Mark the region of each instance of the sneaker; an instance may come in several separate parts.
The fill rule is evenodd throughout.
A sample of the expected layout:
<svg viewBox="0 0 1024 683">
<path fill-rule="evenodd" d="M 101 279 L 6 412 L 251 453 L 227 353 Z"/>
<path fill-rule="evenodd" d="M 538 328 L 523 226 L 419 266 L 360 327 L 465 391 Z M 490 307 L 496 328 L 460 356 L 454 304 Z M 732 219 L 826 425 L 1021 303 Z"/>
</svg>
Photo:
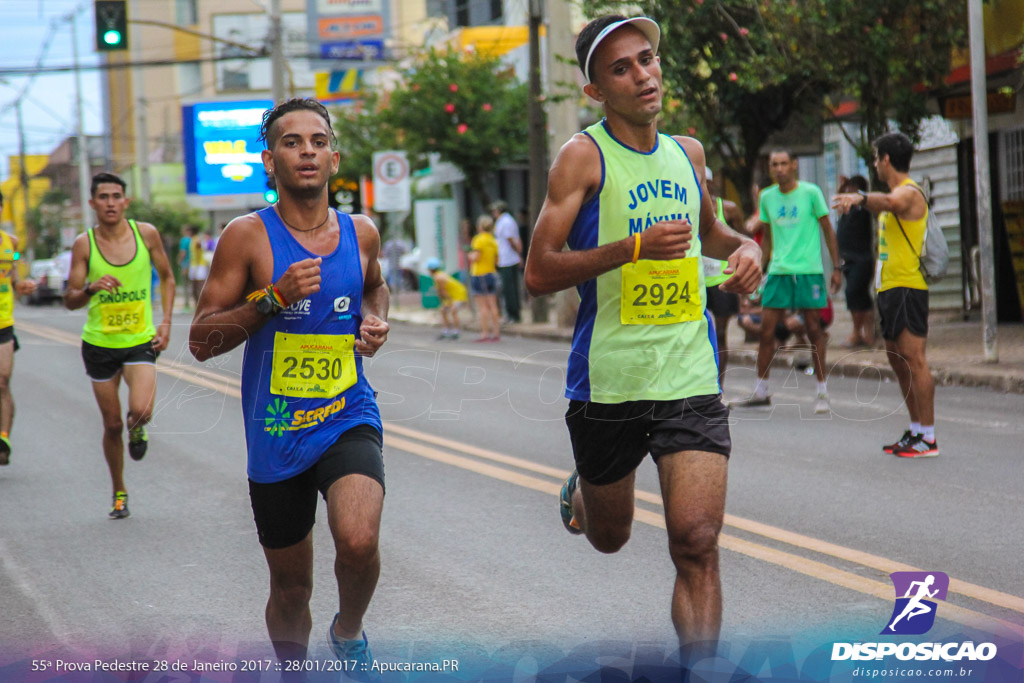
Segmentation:
<svg viewBox="0 0 1024 683">
<path fill-rule="evenodd" d="M 129 440 L 128 449 L 130 457 L 134 460 L 139 461 L 145 456 L 148 446 L 148 436 L 145 427 L 140 425 L 134 428 L 129 431 Z"/>
<path fill-rule="evenodd" d="M 893 454 L 897 449 L 901 449 L 909 444 L 914 437 L 911 430 L 906 430 L 898 441 L 892 444 L 884 445 L 882 449 L 884 453 Z"/>
<path fill-rule="evenodd" d="M 123 491 L 119 491 L 114 494 L 112 507 L 108 515 L 109 518 L 114 519 L 122 519 L 130 516 L 130 512 L 128 508 L 128 494 Z"/>
<path fill-rule="evenodd" d="M 563 485 L 560 494 L 560 509 L 561 519 L 564 526 L 569 533 L 576 535 L 582 534 L 583 532 L 573 512 L 572 503 L 572 497 L 578 486 L 578 473 L 575 469 Z"/>
<path fill-rule="evenodd" d="M 376 681 L 380 680 L 379 674 L 373 670 L 373 660 L 365 630 L 362 633 L 362 638 L 353 640 L 342 640 L 335 635 L 334 628 L 338 615 L 336 613 L 328 632 L 328 642 L 330 649 L 337 659 L 344 663 L 344 677 L 359 681 Z"/>
<path fill-rule="evenodd" d="M 817 396 L 814 408 L 814 413 L 819 414 L 830 413 L 830 401 L 827 394 L 822 393 Z"/>
<path fill-rule="evenodd" d="M 727 404 L 731 408 L 745 408 L 752 407 L 769 406 L 771 403 L 771 398 L 769 394 L 759 398 L 756 394 L 752 394 L 751 396 L 745 399 L 731 401 Z"/>
<path fill-rule="evenodd" d="M 932 442 L 927 441 L 922 435 L 914 435 L 909 443 L 902 447 L 894 450 L 893 454 L 900 457 L 910 458 L 929 457 L 935 457 L 939 455 L 939 449 L 937 444 L 937 440 Z"/>
<path fill-rule="evenodd" d="M 0 437 L 0 466 L 5 466 L 9 464 L 11 452 L 11 445 L 8 438 Z"/>
</svg>

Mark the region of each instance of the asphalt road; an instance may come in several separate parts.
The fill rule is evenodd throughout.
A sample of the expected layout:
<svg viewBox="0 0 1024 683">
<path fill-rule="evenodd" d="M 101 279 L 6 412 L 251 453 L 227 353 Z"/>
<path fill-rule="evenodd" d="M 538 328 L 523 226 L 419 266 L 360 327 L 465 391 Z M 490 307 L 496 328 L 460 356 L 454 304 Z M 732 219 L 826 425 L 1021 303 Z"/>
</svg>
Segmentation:
<svg viewBox="0 0 1024 683">
<path fill-rule="evenodd" d="M 499 344 L 435 341 L 436 330 L 396 324 L 385 350 L 365 365 L 385 418 L 386 497 L 382 531 L 383 571 L 365 624 L 377 657 L 411 660 L 421 656 L 478 655 L 503 649 L 534 653 L 536 660 L 602 641 L 664 650 L 674 637 L 667 607 L 674 574 L 668 557 L 655 468 L 649 460 L 638 471 L 637 519 L 629 545 L 615 556 L 603 556 L 561 529 L 556 492 L 572 466 L 561 391 L 567 351 L 562 343 L 510 338 Z M 268 577 L 249 509 L 238 383 L 242 352 L 198 366 L 184 349 L 189 317 L 177 317 L 170 351 L 161 356 L 157 405 L 146 459 L 125 464 L 132 518 L 108 521 L 109 479 L 100 449 L 100 421 L 76 342 L 85 315 L 60 308 L 19 308 L 16 313 L 19 342 L 13 384 L 17 406 L 11 465 L 0 471 L 0 664 L 56 652 L 82 658 L 224 657 L 267 650 L 263 617 Z M 826 638 L 875 639 L 891 613 L 894 595 L 889 572 L 912 569 L 946 572 L 954 581 L 930 637 L 1006 638 L 1020 648 L 1024 619 L 1022 452 L 1024 397 L 968 388 L 939 387 L 936 429 L 943 455 L 935 459 L 905 460 L 881 454 L 880 445 L 897 439 L 906 424 L 895 385 L 869 377 L 832 379 L 833 415 L 813 416 L 814 377 L 774 371 L 774 407 L 735 413 L 726 524 L 722 539 L 726 656 L 737 657 L 757 642 L 820 643 Z M 314 655 L 318 655 L 335 606 L 331 545 L 322 504 L 315 534 Z M 736 368 L 726 380 L 726 397 L 744 394 L 753 385 L 753 369 Z"/>
</svg>

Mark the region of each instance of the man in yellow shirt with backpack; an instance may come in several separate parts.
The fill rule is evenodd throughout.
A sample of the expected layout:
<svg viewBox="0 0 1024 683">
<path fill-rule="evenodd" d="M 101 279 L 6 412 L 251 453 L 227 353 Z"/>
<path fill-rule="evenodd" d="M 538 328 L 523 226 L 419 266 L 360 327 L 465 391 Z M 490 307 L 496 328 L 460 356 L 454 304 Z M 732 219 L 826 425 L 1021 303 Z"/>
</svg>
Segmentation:
<svg viewBox="0 0 1024 683">
<path fill-rule="evenodd" d="M 879 213 L 879 255 L 877 304 L 888 360 L 896 375 L 910 416 L 910 427 L 897 442 L 882 447 L 884 452 L 905 458 L 934 457 L 939 455 L 934 423 L 934 384 L 926 357 L 926 343 L 928 328 L 928 285 L 921 271 L 920 261 L 930 208 L 923 191 L 908 175 L 914 145 L 903 133 L 887 133 L 874 141 L 875 156 L 874 163 L 879 179 L 890 188 L 890 192 L 839 194 L 833 200 L 832 206 L 844 214 L 854 206 L 862 206 L 873 213 Z"/>
</svg>

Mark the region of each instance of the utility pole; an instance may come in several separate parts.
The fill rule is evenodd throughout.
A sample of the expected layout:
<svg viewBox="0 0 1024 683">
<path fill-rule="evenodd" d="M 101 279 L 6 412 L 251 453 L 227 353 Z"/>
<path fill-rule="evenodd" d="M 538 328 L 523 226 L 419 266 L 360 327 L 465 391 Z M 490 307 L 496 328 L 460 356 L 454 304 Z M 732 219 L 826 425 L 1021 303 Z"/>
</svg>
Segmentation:
<svg viewBox="0 0 1024 683">
<path fill-rule="evenodd" d="M 572 17 L 573 3 L 568 0 L 551 0 L 547 7 L 547 91 L 564 95 L 563 90 L 569 89 L 568 96 L 547 99 L 548 147 L 549 160 L 555 158 L 559 150 L 580 128 L 576 79 L 575 56 L 573 52 L 574 36 Z M 558 327 L 572 328 L 575 321 L 579 298 L 574 287 L 555 294 L 556 320 Z"/>
<path fill-rule="evenodd" d="M 74 71 L 75 75 L 78 160 L 78 178 L 80 198 L 81 222 L 83 231 L 88 231 L 91 222 L 88 201 L 90 197 L 90 174 L 91 168 L 89 162 L 86 136 L 84 130 L 84 122 L 82 88 L 78 57 L 77 24 L 74 11 L 69 17 L 71 26 Z"/>
<path fill-rule="evenodd" d="M 17 130 L 19 147 L 19 177 L 22 194 L 24 212 L 22 218 L 22 224 L 25 235 L 25 245 L 24 249 L 31 257 L 34 247 L 34 240 L 29 232 L 28 215 L 30 207 L 29 202 L 29 176 L 26 163 L 26 155 L 22 111 L 22 95 L 15 102 Z"/>
<path fill-rule="evenodd" d="M 144 202 L 149 202 L 151 197 L 150 188 L 148 133 L 146 117 L 146 105 L 144 96 L 145 88 L 142 67 L 137 65 L 131 65 L 131 87 L 133 102 L 135 141 L 135 160 L 139 176 L 139 185 L 136 196 L 140 197 Z M 136 25 L 132 30 L 131 49 L 139 49 L 144 43 L 141 29 Z M 141 12 L 134 11 L 138 6 L 139 0 L 132 0 L 132 14 L 137 16 Z"/>
<path fill-rule="evenodd" d="M 985 67 L 984 25 L 983 21 L 982 0 L 968 0 L 969 39 L 973 117 L 974 157 L 982 302 L 983 335 L 985 362 L 998 363 L 997 342 L 997 320 L 995 294 L 993 241 L 991 211 L 991 186 L 988 135 L 987 89 Z"/>
<path fill-rule="evenodd" d="M 272 82 L 271 80 L 273 104 L 281 103 L 285 98 L 284 87 L 284 71 L 285 67 L 283 49 L 283 33 L 281 11 L 281 0 L 269 0 L 268 8 L 269 26 L 268 38 L 270 42 Z"/>
<path fill-rule="evenodd" d="M 547 137 L 544 108 L 541 100 L 542 94 L 540 48 L 540 27 L 543 20 L 543 0 L 529 0 L 529 58 L 528 133 L 529 163 L 529 212 L 531 225 L 535 225 L 546 194 L 547 164 Z M 534 323 L 547 323 L 549 315 L 549 298 L 545 296 L 532 298 L 532 315 Z"/>
</svg>

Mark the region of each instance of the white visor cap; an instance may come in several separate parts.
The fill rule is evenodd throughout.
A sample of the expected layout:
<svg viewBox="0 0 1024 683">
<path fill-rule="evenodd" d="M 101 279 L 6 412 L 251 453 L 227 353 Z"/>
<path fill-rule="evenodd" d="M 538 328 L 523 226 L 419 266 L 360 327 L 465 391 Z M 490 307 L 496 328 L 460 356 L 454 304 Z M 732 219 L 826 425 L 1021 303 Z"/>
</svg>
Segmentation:
<svg viewBox="0 0 1024 683">
<path fill-rule="evenodd" d="M 588 83 L 592 82 L 591 73 L 591 61 L 596 50 L 603 40 L 616 30 L 626 25 L 630 25 L 641 31 L 647 38 L 651 44 L 653 52 L 657 54 L 660 41 L 660 27 L 655 21 L 647 17 L 633 17 L 610 24 L 601 31 L 590 46 L 585 62 L 584 75 Z"/>
</svg>

